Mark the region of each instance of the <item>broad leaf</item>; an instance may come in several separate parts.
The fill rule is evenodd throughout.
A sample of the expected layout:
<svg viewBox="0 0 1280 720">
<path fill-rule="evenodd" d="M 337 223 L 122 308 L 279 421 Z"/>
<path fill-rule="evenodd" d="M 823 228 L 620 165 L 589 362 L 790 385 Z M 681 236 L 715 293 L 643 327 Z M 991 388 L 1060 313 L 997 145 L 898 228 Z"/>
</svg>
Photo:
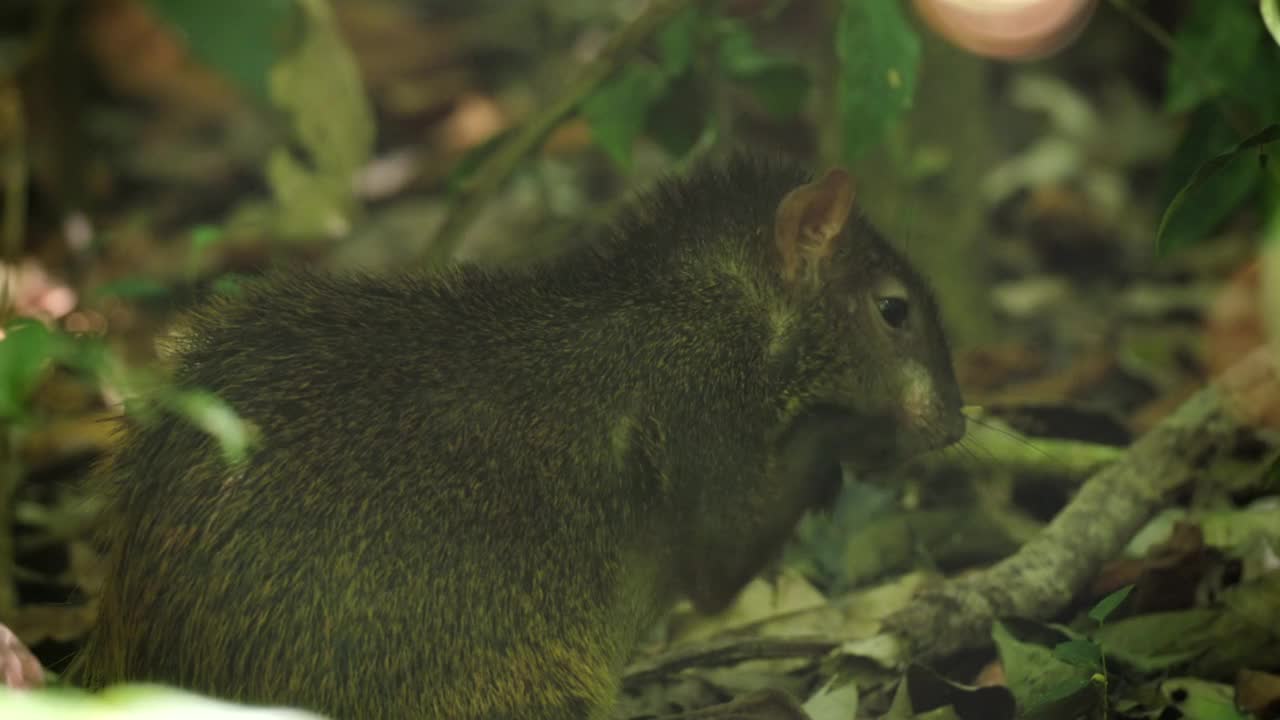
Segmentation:
<svg viewBox="0 0 1280 720">
<path fill-rule="evenodd" d="M 1103 598 L 1088 612 L 1088 616 L 1097 623 L 1102 624 L 1124 601 L 1134 589 L 1134 585 L 1128 585 L 1107 595 Z"/>
<path fill-rule="evenodd" d="M 1221 2 L 1217 0 L 1197 0 L 1190 4 L 1190 12 L 1180 24 L 1173 39 L 1178 49 L 1168 68 L 1168 93 L 1165 100 L 1166 109 L 1172 112 L 1184 112 L 1219 94 L 1235 91 L 1238 80 L 1245 76 L 1258 59 L 1262 27 L 1255 12 L 1247 2 Z"/>
<path fill-rule="evenodd" d="M 1200 166 L 1167 206 L 1157 232 L 1158 250 L 1165 253 L 1194 241 L 1214 227 L 1240 204 L 1258 184 L 1262 174 L 1259 149 L 1280 139 L 1280 124 L 1267 127 L 1229 150 L 1214 157 Z"/>
<path fill-rule="evenodd" d="M 698 31 L 700 24 L 701 16 L 696 5 L 692 5 L 669 21 L 666 27 L 658 33 L 656 40 L 661 64 L 664 73 L 669 77 L 679 76 L 689 69 L 694 56 Z"/>
<path fill-rule="evenodd" d="M 3 329 L 3 337 L 0 341 L 0 417 L 10 421 L 26 415 L 26 401 L 48 363 L 53 345 L 52 334 L 41 322 L 29 318 L 16 318 Z"/>
<path fill-rule="evenodd" d="M 838 95 L 846 156 L 851 162 L 879 143 L 913 104 L 921 52 L 921 39 L 908 23 L 899 0 L 844 0 L 837 33 L 837 54 L 840 60 Z"/>
<path fill-rule="evenodd" d="M 148 0 L 149 5 L 157 16 L 177 30 L 195 58 L 217 71 L 261 102 L 268 98 L 268 72 L 289 45 L 296 8 L 294 0 L 222 0 L 218 2 L 204 2 L 189 0 Z"/>
<path fill-rule="evenodd" d="M 630 168 L 633 142 L 643 133 L 650 108 L 658 100 L 666 84 L 662 71 L 650 64 L 637 62 L 626 66 L 608 83 L 601 87 L 582 104 L 582 111 L 592 131 L 594 139 L 617 164 L 624 169 Z"/>
</svg>

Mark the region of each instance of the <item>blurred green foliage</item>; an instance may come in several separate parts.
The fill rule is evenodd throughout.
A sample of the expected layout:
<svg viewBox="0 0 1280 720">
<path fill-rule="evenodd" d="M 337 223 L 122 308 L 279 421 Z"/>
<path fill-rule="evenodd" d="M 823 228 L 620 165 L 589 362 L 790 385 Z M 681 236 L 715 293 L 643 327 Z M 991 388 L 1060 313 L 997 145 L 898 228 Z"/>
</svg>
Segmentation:
<svg viewBox="0 0 1280 720">
<path fill-rule="evenodd" d="M 275 202 L 257 211 L 275 237 L 312 237 L 348 226 L 357 210 L 353 194 L 353 177 L 372 154 L 374 135 L 372 113 L 354 58 L 338 31 L 328 0 L 227 0 L 215 3 L 198 0 L 145 0 L 156 16 L 177 30 L 193 57 L 224 76 L 274 118 L 287 123 L 285 139 L 268 160 L 264 171 Z M 130 368 L 99 339 L 71 335 L 29 318 L 16 318 L 6 325 L 0 347 L 0 417 L 15 425 L 34 421 L 30 399 L 52 366 L 63 367 L 123 393 L 130 410 L 144 420 L 156 407 L 195 423 L 218 440 L 228 460 L 241 460 L 252 446 L 253 432 L 221 400 L 200 391 L 175 389 L 157 374 Z M 172 289 L 152 279 L 134 275 L 95 288 L 89 295 L 144 301 L 168 297 Z M 224 239 L 223 226 L 201 225 L 191 229 L 188 255 L 192 281 L 196 281 L 199 255 Z M 239 278 L 228 277 L 214 283 L 213 292 L 237 292 Z"/>
<path fill-rule="evenodd" d="M 1064 626 L 1010 619 L 993 625 L 992 636 L 1005 671 L 1009 688 L 1017 699 L 1022 718 L 1068 718 L 1088 715 L 1090 710 L 1104 709 L 1101 715 L 1105 717 L 1106 689 L 1109 682 L 1106 654 L 1102 645 L 1088 635 Z M 1134 588 L 1130 585 L 1108 594 L 1087 611 L 1087 618 L 1099 628 L 1122 604 Z"/>
<path fill-rule="evenodd" d="M 633 143 L 645 133 L 677 157 L 692 149 L 701 137 L 713 137 L 716 96 L 715 81 L 724 78 L 728 86 L 743 89 L 770 114 L 781 119 L 800 112 L 810 92 L 809 72 L 799 61 L 763 50 L 746 23 L 738 19 L 720 16 L 699 5 L 692 5 L 670 21 L 655 39 L 656 59 L 640 58 L 626 65 L 613 78 L 582 103 L 581 111 L 592 129 L 596 143 L 623 169 L 630 168 Z"/>
<path fill-rule="evenodd" d="M 1277 44 L 1280 44 L 1280 0 L 1261 0 L 1260 5 L 1260 9 L 1266 28 Z"/>
<path fill-rule="evenodd" d="M 763 49 L 750 25 L 742 20 L 717 15 L 703 6 L 693 5 L 673 19 L 655 40 L 656 60 L 641 58 L 621 69 L 613 79 L 585 101 L 581 108 L 601 148 L 623 169 L 629 168 L 634 141 L 645 134 L 677 156 L 690 151 L 701 137 L 714 137 L 719 83 L 746 91 L 769 115 L 782 120 L 803 111 L 812 91 L 811 69 L 798 60 Z M 879 144 L 912 105 L 920 56 L 920 39 L 897 0 L 844 0 L 838 30 L 832 37 L 840 63 L 839 105 L 846 155 L 852 161 Z"/>
<path fill-rule="evenodd" d="M 609 83 L 600 89 L 584 102 L 582 112 L 592 128 L 594 139 L 619 166 L 625 169 L 630 167 L 633 142 L 645 129 L 649 111 L 667 87 L 667 78 L 658 66 L 636 63 L 626 67 Z"/>
<path fill-rule="evenodd" d="M 837 32 L 836 48 L 840 61 L 839 97 L 845 156 L 853 161 L 882 142 L 885 136 L 912 106 L 916 89 L 921 50 L 921 40 L 906 19 L 901 4 L 892 0 L 845 0 Z"/>
<path fill-rule="evenodd" d="M 1279 212 L 1260 190 L 1264 183 L 1280 183 L 1280 172 L 1264 162 L 1280 115 L 1280 13 L 1275 0 L 1260 3 L 1192 0 L 1177 26 L 1167 67 L 1166 113 L 1191 117 L 1167 171 L 1161 194 L 1164 212 L 1156 237 L 1160 253 L 1204 240 L 1244 205 L 1261 196 L 1266 214 Z M 762 50 L 747 22 L 715 15 L 702 6 L 693 6 L 673 20 L 656 39 L 656 59 L 637 58 L 582 105 L 598 145 L 623 169 L 629 168 L 633 142 L 645 134 L 677 157 L 690 151 L 702 137 L 714 137 L 716 81 L 742 87 L 775 117 L 785 118 L 803 110 L 811 91 L 810 69 L 800 62 Z M 899 0 L 844 0 L 832 41 L 839 63 L 836 91 L 844 158 L 853 162 L 883 142 L 914 104 L 921 54 L 921 40 Z"/>
<path fill-rule="evenodd" d="M 194 56 L 209 67 L 218 71 L 259 102 L 268 102 L 268 71 L 286 53 L 297 39 L 294 24 L 298 18 L 295 0 L 220 0 L 214 3 L 203 0 L 146 0 L 156 15 L 177 29 Z"/>
<path fill-rule="evenodd" d="M 353 192 L 354 178 L 373 153 L 375 130 L 373 113 L 354 57 L 341 36 L 327 0 L 294 0 L 302 13 L 302 35 L 297 45 L 269 69 L 269 91 L 272 102 L 290 116 L 294 144 L 275 148 L 267 161 L 266 174 L 276 200 L 272 228 L 280 236 L 305 238 L 342 233 L 350 227 L 358 208 Z"/>
<path fill-rule="evenodd" d="M 1273 124 L 1198 166 L 1185 183 L 1169 201 L 1157 233 L 1163 250 L 1173 249 L 1205 237 L 1230 216 L 1267 178 L 1259 153 L 1265 146 L 1280 140 L 1280 124 Z M 1209 125 L 1209 132 L 1216 132 L 1225 142 L 1230 138 L 1213 119 L 1210 113 L 1203 111 L 1197 115 L 1200 123 L 1192 125 L 1194 129 L 1205 132 L 1204 123 Z"/>
<path fill-rule="evenodd" d="M 1280 120 L 1280 37 L 1264 23 L 1265 14 L 1275 12 L 1274 2 L 1258 4 L 1214 0 L 1193 0 L 1173 37 L 1175 51 L 1168 65 L 1165 110 L 1172 114 L 1191 113 L 1191 120 L 1168 168 L 1162 194 L 1166 208 L 1157 232 L 1157 250 L 1167 253 L 1208 238 L 1224 221 L 1252 199 L 1261 197 L 1268 215 L 1280 212 L 1267 193 L 1258 193 L 1265 183 L 1280 186 L 1280 172 L 1265 160 L 1270 145 L 1277 141 L 1275 129 Z"/>
<path fill-rule="evenodd" d="M 98 385 L 114 387 L 125 395 L 129 411 L 141 419 L 154 418 L 155 409 L 163 409 L 199 426 L 217 440 L 228 462 L 242 461 L 251 449 L 256 436 L 252 426 L 242 421 L 225 402 L 206 392 L 176 388 L 151 370 L 130 368 L 98 338 L 74 335 L 51 329 L 37 319 L 18 317 L 7 323 L 0 344 L 0 419 L 15 427 L 39 420 L 34 414 L 29 400 L 52 368 L 57 365 L 87 378 Z"/>
<path fill-rule="evenodd" d="M 28 397 L 50 360 L 56 336 L 38 320 L 18 317 L 5 325 L 3 339 L 0 343 L 0 417 L 10 422 L 21 419 L 25 414 Z"/>
</svg>

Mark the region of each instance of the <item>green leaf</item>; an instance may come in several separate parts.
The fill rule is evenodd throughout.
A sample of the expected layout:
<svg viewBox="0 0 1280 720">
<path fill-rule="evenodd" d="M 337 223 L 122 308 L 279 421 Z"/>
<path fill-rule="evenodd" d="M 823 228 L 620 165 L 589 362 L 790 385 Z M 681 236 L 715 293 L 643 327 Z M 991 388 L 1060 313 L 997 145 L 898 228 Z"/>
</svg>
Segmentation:
<svg viewBox="0 0 1280 720">
<path fill-rule="evenodd" d="M 94 289 L 90 295 L 94 298 L 116 297 L 126 299 L 152 299 L 167 296 L 170 292 L 170 288 L 154 280 L 143 277 L 128 277 L 101 285 Z"/>
<path fill-rule="evenodd" d="M 644 129 L 649 110 L 661 95 L 666 83 L 663 73 L 652 64 L 636 63 L 625 67 L 610 81 L 585 100 L 582 106 L 582 112 L 591 128 L 595 140 L 622 169 L 630 168 L 632 146 Z"/>
<path fill-rule="evenodd" d="M 0 344 L 0 417 L 10 421 L 23 417 L 27 412 L 26 402 L 48 363 L 53 347 L 51 332 L 39 321 L 28 318 L 16 318 L 6 326 Z"/>
<path fill-rule="evenodd" d="M 1190 114 L 1186 127 L 1163 171 L 1156 200 L 1159 205 L 1167 207 L 1200 167 L 1227 148 L 1240 140 L 1217 107 L 1203 106 Z"/>
<path fill-rule="evenodd" d="M 1192 207 L 1186 207 L 1168 219 L 1168 234 L 1158 241 L 1158 251 L 1162 253 L 1197 242 L 1207 236 L 1231 215 L 1256 187 L 1257 176 L 1250 167 L 1228 167 L 1228 173 L 1216 180 L 1207 199 Z M 1228 147 L 1239 141 L 1216 107 L 1204 105 L 1192 114 L 1188 128 L 1166 167 L 1158 201 L 1167 209 L 1198 169 Z"/>
<path fill-rule="evenodd" d="M 1213 610 L 1189 610 L 1146 614 L 1106 624 L 1094 632 L 1094 639 L 1106 652 L 1108 658 L 1139 672 L 1158 672 L 1182 665 L 1198 657 L 1219 642 L 1214 639 L 1221 637 L 1221 633 L 1215 635 L 1215 624 L 1219 622 L 1220 612 Z"/>
<path fill-rule="evenodd" d="M 1260 11 L 1264 21 L 1265 26 L 1276 44 L 1280 46 L 1280 0 L 1261 0 L 1260 5 Z"/>
<path fill-rule="evenodd" d="M 668 23 L 658 34 L 656 40 L 661 66 L 667 77 L 672 78 L 683 74 L 691 65 L 701 18 L 697 6 L 691 5 L 671 19 Z"/>
<path fill-rule="evenodd" d="M 1245 76 L 1258 57 L 1262 28 L 1248 2 L 1222 2 L 1218 0 L 1196 0 L 1175 33 L 1174 40 L 1177 50 L 1169 66 L 1165 107 L 1170 112 L 1186 111 L 1221 93 L 1236 93 L 1238 79 Z"/>
<path fill-rule="evenodd" d="M 834 677 L 806 700 L 803 706 L 806 716 L 814 720 L 824 720 L 838 718 L 852 718 L 856 716 L 860 697 L 860 691 L 857 683 Z"/>
<path fill-rule="evenodd" d="M 755 43 L 754 38 L 746 24 L 739 21 L 726 19 L 717 23 L 716 29 L 720 39 L 718 47 L 719 62 L 729 75 L 735 77 L 744 77 L 767 69 L 783 61 L 778 57 L 760 50 Z"/>
<path fill-rule="evenodd" d="M 54 337 L 61 341 L 51 354 L 59 363 L 71 370 L 97 378 L 101 382 L 110 382 L 110 377 L 114 366 L 122 362 L 107 346 L 103 339 L 90 336 L 74 336 L 59 334 Z"/>
<path fill-rule="evenodd" d="M 220 227 L 212 225 L 201 225 L 192 229 L 191 234 L 191 240 L 192 248 L 196 250 L 202 250 L 214 245 L 221 240 L 223 236 L 223 232 Z"/>
<path fill-rule="evenodd" d="M 218 2 L 204 2 L 189 0 L 148 0 L 150 6 L 159 18 L 177 29 L 194 57 L 223 75 L 262 102 L 268 98 L 268 71 L 289 47 L 291 25 L 296 8 L 293 0 L 222 0 Z"/>
<path fill-rule="evenodd" d="M 1100 625 L 1119 607 L 1134 589 L 1134 585 L 1131 584 L 1109 594 L 1103 598 L 1088 612 L 1088 616 Z"/>
<path fill-rule="evenodd" d="M 1259 41 L 1260 51 L 1245 73 L 1235 79 L 1233 97 L 1255 113 L 1259 123 L 1280 122 L 1280 92 L 1276 92 L 1277 80 L 1280 76 L 1280 47 L 1270 41 L 1266 36 L 1262 35 Z"/>
<path fill-rule="evenodd" d="M 321 716 L 300 710 L 268 711 L 263 715 L 254 707 L 202 696 L 194 692 L 152 684 L 118 684 L 93 693 L 63 683 L 51 684 L 45 687 L 19 690 L 0 685 L 0 717 L 16 720 L 39 718 L 46 720 L 84 720 L 88 718 L 121 717 L 200 718 L 204 720 L 234 720 L 249 717 L 301 720 L 322 720 Z"/>
<path fill-rule="evenodd" d="M 1057 638 L 1062 635 L 1037 623 L 1010 619 L 994 623 L 992 630 L 992 637 L 1005 670 L 1008 687 L 1024 710 L 1024 716 L 1030 718 L 1073 717 L 1092 708 L 1098 696 L 1091 679 L 1092 671 L 1083 669 L 1079 665 L 1060 656 L 1056 648 L 1072 644 L 1073 639 L 1055 643 L 1053 649 L 1044 646 L 1041 636 L 1051 634 Z"/>
<path fill-rule="evenodd" d="M 168 403 L 175 411 L 212 436 L 219 442 L 225 459 L 233 463 L 244 460 L 256 441 L 256 434 L 251 424 L 241 419 L 235 411 L 219 397 L 211 393 L 200 391 L 183 391 L 168 398 Z"/>
<path fill-rule="evenodd" d="M 1101 649 L 1094 643 L 1084 639 L 1071 639 L 1056 645 L 1053 650 L 1054 656 L 1063 661 L 1086 669 L 1092 672 L 1098 672 L 1102 670 L 1102 656 Z"/>
<path fill-rule="evenodd" d="M 271 68 L 269 75 L 270 100 L 290 117 L 293 145 L 274 148 L 267 161 L 266 173 L 276 204 L 275 231 L 285 238 L 340 234 L 348 230 L 359 204 L 353 193 L 353 178 L 373 152 L 375 130 L 372 112 L 354 56 L 344 41 L 327 0 L 295 0 L 300 10 L 301 38 L 294 48 Z"/>
<path fill-rule="evenodd" d="M 837 89 L 846 157 L 854 161 L 879 143 L 913 104 L 921 52 L 920 38 L 908 22 L 898 0 L 844 0 L 837 30 L 837 52 L 840 62 L 839 77 Z"/>
<path fill-rule="evenodd" d="M 1029 711 L 1035 710 L 1052 717 L 1077 717 L 1076 713 L 1064 713 L 1054 712 L 1063 707 L 1075 707 L 1092 705 L 1091 699 L 1096 695 L 1092 691 L 1093 681 L 1090 677 L 1080 675 L 1061 678 L 1045 687 L 1043 694 L 1034 706 L 1029 707 Z"/>
<path fill-rule="evenodd" d="M 1262 175 L 1259 156 L 1252 152 L 1280 139 L 1280 124 L 1269 126 L 1229 150 L 1218 155 L 1203 164 L 1168 204 L 1157 232 L 1158 251 L 1163 254 L 1195 241 L 1214 227 L 1239 206 L 1258 184 Z M 1214 224 L 1207 227 L 1202 217 L 1216 218 Z"/>
</svg>

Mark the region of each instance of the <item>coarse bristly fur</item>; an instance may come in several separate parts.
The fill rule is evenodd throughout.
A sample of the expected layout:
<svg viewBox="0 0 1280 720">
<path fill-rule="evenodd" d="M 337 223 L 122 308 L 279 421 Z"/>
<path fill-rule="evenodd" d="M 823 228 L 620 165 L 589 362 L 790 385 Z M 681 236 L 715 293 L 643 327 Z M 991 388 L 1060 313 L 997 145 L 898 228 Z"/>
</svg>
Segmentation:
<svg viewBox="0 0 1280 720">
<path fill-rule="evenodd" d="M 213 439 L 181 419 L 129 426 L 97 477 L 109 501 L 105 522 L 111 564 L 95 630 L 69 675 L 90 688 L 122 681 L 158 681 L 250 703 L 299 705 L 340 718 L 595 720 L 606 717 L 619 687 L 619 674 L 643 631 L 681 596 L 705 611 L 719 610 L 774 556 L 805 511 L 831 500 L 842 461 L 876 465 L 956 439 L 959 397 L 931 295 L 918 275 L 856 212 L 812 285 L 782 280 L 774 231 L 780 201 L 811 176 L 788 165 L 740 155 L 661 183 L 620 215 L 611 241 L 522 271 L 467 267 L 389 277 L 283 271 L 210 303 L 193 315 L 179 347 L 176 382 L 213 391 L 260 431 L 262 441 L 247 462 L 228 466 Z M 902 332 L 881 328 L 873 290 L 884 277 L 894 277 L 911 297 L 910 325 Z M 903 419 L 904 366 L 927 370 L 937 416 L 917 427 Z"/>
</svg>

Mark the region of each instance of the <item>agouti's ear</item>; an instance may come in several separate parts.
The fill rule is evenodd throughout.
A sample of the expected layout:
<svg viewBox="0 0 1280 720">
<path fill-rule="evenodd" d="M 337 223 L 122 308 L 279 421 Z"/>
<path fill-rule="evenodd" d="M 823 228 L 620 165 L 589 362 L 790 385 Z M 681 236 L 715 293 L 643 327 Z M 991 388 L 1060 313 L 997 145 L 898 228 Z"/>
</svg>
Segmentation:
<svg viewBox="0 0 1280 720">
<path fill-rule="evenodd" d="M 775 222 L 775 243 L 780 255 L 783 279 L 790 284 L 800 277 L 814 277 L 821 264 L 833 254 L 852 210 L 854 198 L 853 180 L 847 171 L 836 168 L 829 170 L 821 179 L 792 189 L 778 205 Z"/>
</svg>

